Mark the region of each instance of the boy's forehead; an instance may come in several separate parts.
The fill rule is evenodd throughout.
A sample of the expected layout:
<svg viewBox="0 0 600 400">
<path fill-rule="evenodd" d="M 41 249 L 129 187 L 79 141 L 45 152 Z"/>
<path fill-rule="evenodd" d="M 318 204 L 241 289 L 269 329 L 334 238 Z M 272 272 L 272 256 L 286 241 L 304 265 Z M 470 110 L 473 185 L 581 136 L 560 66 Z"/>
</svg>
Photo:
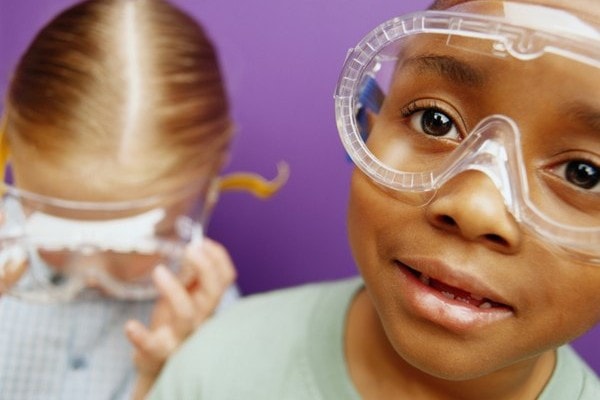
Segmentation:
<svg viewBox="0 0 600 400">
<path fill-rule="evenodd" d="M 583 16 L 587 19 L 591 19 L 600 22 L 600 3 L 596 0 L 512 0 L 510 2 L 530 4 L 541 5 L 563 9 L 578 15 Z M 463 5 L 469 3 L 486 1 L 490 0 L 436 0 L 430 8 L 433 9 L 444 10 L 454 8 L 459 8 Z"/>
</svg>

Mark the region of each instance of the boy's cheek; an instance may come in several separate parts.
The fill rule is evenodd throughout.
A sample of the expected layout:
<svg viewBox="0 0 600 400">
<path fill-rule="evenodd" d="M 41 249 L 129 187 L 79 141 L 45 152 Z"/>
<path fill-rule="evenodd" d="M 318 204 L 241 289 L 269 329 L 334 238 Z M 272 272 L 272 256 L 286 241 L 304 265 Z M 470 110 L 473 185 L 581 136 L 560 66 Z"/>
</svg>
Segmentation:
<svg viewBox="0 0 600 400">
<path fill-rule="evenodd" d="M 557 307 L 560 307 L 566 318 L 571 319 L 570 324 L 574 329 L 574 335 L 577 336 L 583 333 L 600 322 L 600 267 L 595 265 L 566 261 L 561 267 L 561 275 L 552 276 L 548 277 L 558 283 L 553 294 L 556 297 Z"/>
<path fill-rule="evenodd" d="M 348 211 L 348 231 L 351 249 L 358 262 L 360 267 L 364 258 L 372 259 L 376 256 L 376 252 L 378 245 L 378 232 L 392 219 L 394 219 L 394 208 L 389 199 L 385 198 L 383 191 L 367 177 L 356 169 L 352 177 Z"/>
</svg>

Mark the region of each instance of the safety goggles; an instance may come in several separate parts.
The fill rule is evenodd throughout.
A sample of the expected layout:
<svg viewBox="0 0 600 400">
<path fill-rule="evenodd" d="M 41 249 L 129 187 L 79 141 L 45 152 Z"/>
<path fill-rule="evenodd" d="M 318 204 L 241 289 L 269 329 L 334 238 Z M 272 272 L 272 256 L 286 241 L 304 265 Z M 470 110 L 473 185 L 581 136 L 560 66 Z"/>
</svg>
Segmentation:
<svg viewBox="0 0 600 400">
<path fill-rule="evenodd" d="M 158 294 L 151 280 L 151 273 L 158 264 L 167 267 L 185 282 L 186 277 L 184 252 L 188 244 L 200 242 L 212 208 L 221 190 L 245 190 L 265 199 L 276 192 L 287 180 L 288 173 L 287 164 L 280 164 L 278 177 L 270 182 L 255 174 L 242 173 L 234 174 L 209 182 L 199 182 L 168 194 L 131 201 L 117 202 L 79 202 L 44 196 L 22 190 L 5 183 L 2 188 L 2 198 L 0 204 L 0 292 L 31 301 L 47 303 L 71 301 L 92 291 L 123 300 L 144 300 L 153 298 Z"/>
<path fill-rule="evenodd" d="M 335 93 L 336 119 L 342 142 L 348 154 L 361 171 L 400 200 L 419 206 L 428 203 L 442 186 L 464 171 L 479 171 L 489 177 L 503 197 L 507 208 L 516 220 L 546 243 L 554 244 L 586 262 L 600 263 L 600 94 L 600 29 L 565 11 L 537 5 L 497 1 L 472 1 L 446 11 L 425 11 L 389 20 L 372 31 L 348 54 Z"/>
</svg>

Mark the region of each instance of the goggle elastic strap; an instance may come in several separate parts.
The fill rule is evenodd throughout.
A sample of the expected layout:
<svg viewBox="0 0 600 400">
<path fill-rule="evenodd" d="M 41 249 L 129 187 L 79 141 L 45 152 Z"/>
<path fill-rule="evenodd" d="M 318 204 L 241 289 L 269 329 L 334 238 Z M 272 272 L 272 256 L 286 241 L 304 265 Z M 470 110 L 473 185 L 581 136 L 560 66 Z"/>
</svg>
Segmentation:
<svg viewBox="0 0 600 400">
<path fill-rule="evenodd" d="M 0 119 L 0 172 L 3 178 L 5 177 L 9 154 L 9 149 L 6 132 L 7 130 L 7 118 L 4 114 Z"/>
<path fill-rule="evenodd" d="M 274 195 L 287 181 L 289 177 L 289 165 L 283 161 L 277 164 L 277 175 L 273 180 L 268 180 L 257 174 L 244 172 L 232 173 L 219 178 L 218 185 L 219 192 L 236 191 L 243 191 L 248 192 L 258 198 L 266 199 Z"/>
</svg>

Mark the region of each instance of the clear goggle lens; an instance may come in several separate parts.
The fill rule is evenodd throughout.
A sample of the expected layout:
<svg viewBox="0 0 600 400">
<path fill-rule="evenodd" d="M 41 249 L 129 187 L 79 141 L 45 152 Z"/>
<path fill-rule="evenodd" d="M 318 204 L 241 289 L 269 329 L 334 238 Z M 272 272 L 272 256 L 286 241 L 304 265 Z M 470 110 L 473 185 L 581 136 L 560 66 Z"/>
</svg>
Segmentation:
<svg viewBox="0 0 600 400">
<path fill-rule="evenodd" d="M 343 144 L 353 160 L 362 171 L 402 200 L 417 205 L 424 205 L 433 198 L 440 187 L 462 172 L 475 170 L 488 175 L 503 196 L 507 207 L 516 219 L 549 242 L 559 245 L 587 261 L 600 262 L 600 154 L 599 109 L 594 111 L 593 104 L 600 90 L 600 36 L 597 30 L 577 19 L 565 19 L 569 33 L 556 31 L 556 16 L 565 12 L 544 7 L 494 1 L 469 2 L 458 12 L 425 12 L 391 20 L 371 32 L 348 56 L 335 94 L 337 122 Z M 535 26 L 522 25 L 523 21 L 534 21 Z"/>
<path fill-rule="evenodd" d="M 189 196 L 171 199 L 157 197 L 141 201 L 117 203 L 90 203 L 68 202 L 39 196 L 10 187 L 5 187 L 2 203 L 2 222 L 0 226 L 0 273 L 1 291 L 26 300 L 41 302 L 69 301 L 92 290 L 118 299 L 139 300 L 154 298 L 157 294 L 151 279 L 151 271 L 161 264 L 181 276 L 184 251 L 187 244 L 202 239 L 202 216 L 205 208 L 203 204 L 190 203 Z"/>
</svg>

